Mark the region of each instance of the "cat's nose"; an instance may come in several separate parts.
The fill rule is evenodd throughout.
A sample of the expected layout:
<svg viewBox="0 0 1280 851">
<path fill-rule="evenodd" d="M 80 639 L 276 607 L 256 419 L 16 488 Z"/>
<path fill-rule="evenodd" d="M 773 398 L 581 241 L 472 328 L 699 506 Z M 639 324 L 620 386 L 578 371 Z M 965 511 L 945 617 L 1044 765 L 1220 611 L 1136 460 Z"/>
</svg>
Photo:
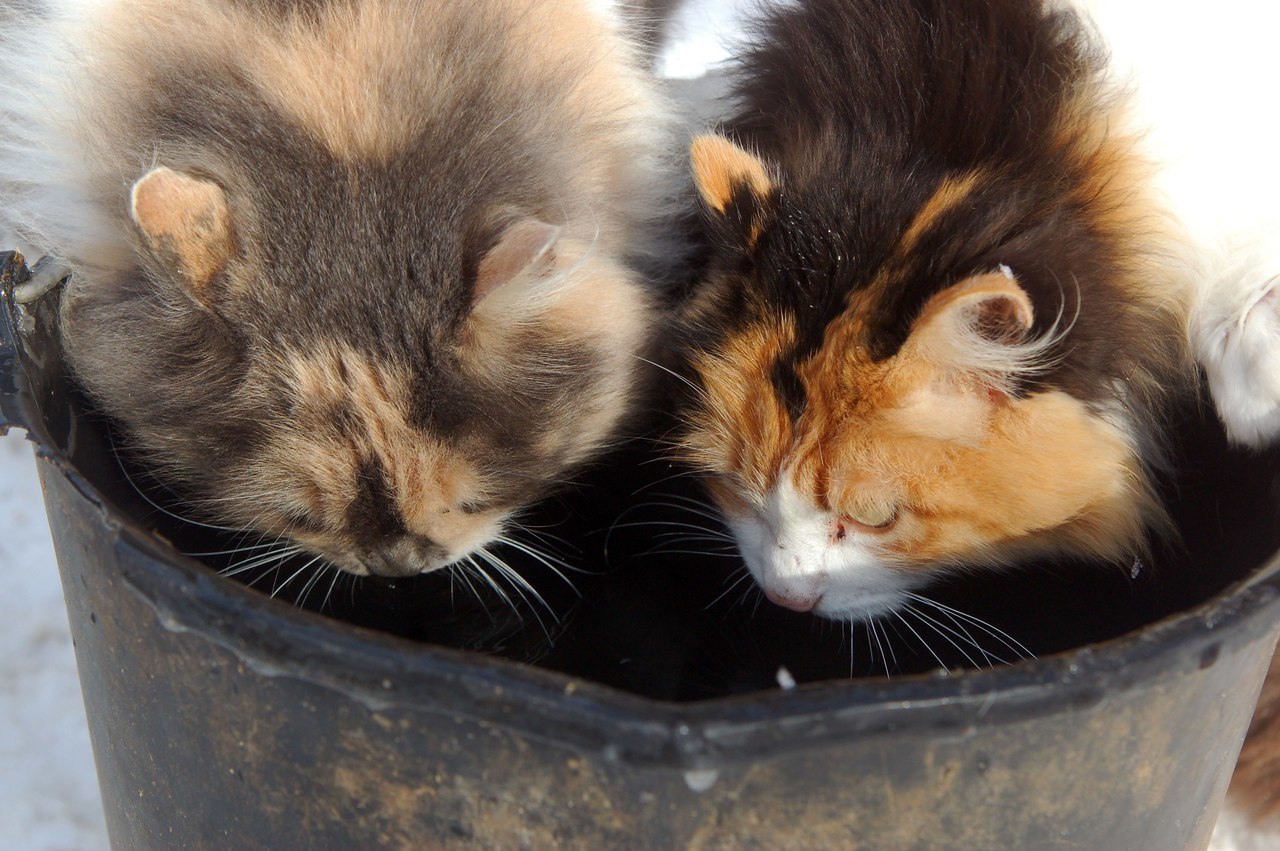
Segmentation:
<svg viewBox="0 0 1280 851">
<path fill-rule="evenodd" d="M 371 575 L 391 578 L 412 576 L 421 572 L 421 566 L 417 564 L 398 557 L 394 552 L 386 551 L 376 551 L 365 553 L 361 558 L 361 562 Z"/>
<path fill-rule="evenodd" d="M 787 589 L 780 591 L 765 587 L 764 591 L 766 598 L 775 604 L 792 611 L 804 613 L 812 610 L 821 597 L 821 593 L 807 593 L 794 589 Z"/>
<path fill-rule="evenodd" d="M 767 561 L 758 579 L 767 599 L 777 605 L 795 612 L 809 612 L 819 603 L 826 589 L 828 574 L 816 565 L 808 564 L 791 548 L 780 543 L 774 549 L 773 558 Z"/>
<path fill-rule="evenodd" d="M 417 535 L 404 535 L 365 550 L 360 559 L 370 574 L 387 577 L 402 577 L 411 576 L 440 567 L 447 558 L 446 551 L 432 540 Z"/>
</svg>

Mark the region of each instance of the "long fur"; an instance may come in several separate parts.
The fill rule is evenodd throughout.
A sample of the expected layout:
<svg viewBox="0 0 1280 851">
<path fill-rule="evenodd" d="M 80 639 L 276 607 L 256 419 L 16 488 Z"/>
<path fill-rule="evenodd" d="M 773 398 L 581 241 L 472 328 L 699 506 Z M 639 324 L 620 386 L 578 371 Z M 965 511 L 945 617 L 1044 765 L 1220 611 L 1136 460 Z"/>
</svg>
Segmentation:
<svg viewBox="0 0 1280 851">
<path fill-rule="evenodd" d="M 219 521 L 291 537 L 357 573 L 371 565 L 413 573 L 463 556 L 609 442 L 639 395 L 641 355 L 651 345 L 659 291 L 651 273 L 680 243 L 667 225 L 677 179 L 667 107 L 651 82 L 620 6 L 598 0 L 295 0 L 57 0 L 47 7 L 17 10 L 5 31 L 0 70 L 6 89 L 0 156 L 5 226 L 16 238 L 69 260 L 75 271 L 63 301 L 63 341 L 74 374 L 149 462 Z M 231 251 L 203 251 L 203 221 L 175 197 L 162 198 L 156 234 L 130 204 L 131 188 L 159 167 L 227 211 Z M 524 220 L 558 236 L 545 264 L 507 269 L 499 292 L 476 298 L 477 270 Z M 198 282 L 172 253 L 174 247 L 203 254 Z M 192 231 L 166 243 L 170 226 Z"/>
<path fill-rule="evenodd" d="M 1151 189 L 1151 174 L 1090 27 L 1061 4 L 1024 0 L 805 0 L 763 13 L 759 34 L 737 61 L 736 112 L 723 131 L 743 151 L 705 165 L 728 170 L 716 180 L 699 175 L 713 262 L 685 323 L 695 395 L 686 401 L 686 454 L 718 479 L 714 490 L 734 525 L 759 553 L 744 553 L 754 572 L 773 576 L 777 597 L 829 616 L 858 619 L 883 609 L 859 604 L 860 594 L 885 600 L 886 570 L 907 586 L 958 563 L 999 565 L 1049 553 L 1124 560 L 1143 553 L 1146 530 L 1169 530 L 1153 486 L 1171 406 L 1191 396 L 1195 384 L 1186 332 L 1195 287 L 1172 221 Z M 924 348 L 919 342 L 931 311 L 963 286 L 1005 269 L 1029 302 L 1031 326 L 1016 336 L 950 317 L 954 332 Z M 848 534 L 849 523 L 867 502 L 897 506 L 894 522 Z M 790 523 L 813 526 L 800 565 L 756 569 L 794 551 Z M 809 509 L 778 509 L 775 493 L 785 486 L 808 500 Z M 734 163 L 757 158 L 771 182 L 762 191 L 751 167 Z M 789 570 L 827 577 L 820 583 L 777 579 Z M 1012 301 L 997 298 L 984 308 L 999 317 Z"/>
</svg>

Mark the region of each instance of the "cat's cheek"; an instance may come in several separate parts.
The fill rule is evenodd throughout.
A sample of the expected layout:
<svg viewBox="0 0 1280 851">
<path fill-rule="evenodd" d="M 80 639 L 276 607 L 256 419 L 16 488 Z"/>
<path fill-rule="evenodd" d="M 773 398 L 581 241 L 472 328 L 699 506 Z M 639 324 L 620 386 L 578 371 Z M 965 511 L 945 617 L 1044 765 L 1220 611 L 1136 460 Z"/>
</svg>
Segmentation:
<svg viewBox="0 0 1280 851">
<path fill-rule="evenodd" d="M 763 584 L 764 568 L 764 555 L 767 542 L 771 537 L 762 523 L 741 515 L 726 514 L 727 524 L 732 532 L 745 565 L 758 584 Z"/>
<path fill-rule="evenodd" d="M 444 548 L 444 556 L 436 562 L 424 566 L 423 572 L 438 570 L 460 561 L 502 540 L 508 514 L 477 515 L 459 518 L 457 511 L 448 515 L 456 519 L 446 526 L 436 525 L 430 537 Z"/>
</svg>

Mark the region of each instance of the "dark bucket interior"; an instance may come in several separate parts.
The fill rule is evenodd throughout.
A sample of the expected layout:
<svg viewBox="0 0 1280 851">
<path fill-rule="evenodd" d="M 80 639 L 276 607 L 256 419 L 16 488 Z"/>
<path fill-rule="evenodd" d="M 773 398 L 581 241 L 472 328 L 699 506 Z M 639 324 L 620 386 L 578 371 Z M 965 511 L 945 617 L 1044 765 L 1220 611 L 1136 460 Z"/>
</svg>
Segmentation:
<svg viewBox="0 0 1280 851">
<path fill-rule="evenodd" d="M 1165 488 L 1182 539 L 1157 542 L 1152 559 L 1127 565 L 1043 561 L 1016 569 L 960 575 L 927 591 L 938 607 L 869 629 L 793 613 L 766 602 L 749 577 L 691 473 L 664 459 L 657 439 L 668 426 L 660 422 L 582 474 L 576 484 L 524 516 L 525 543 L 544 554 L 540 557 L 508 545 L 495 551 L 533 590 L 498 575 L 491 586 L 475 573 L 452 570 L 406 579 L 358 578 L 309 565 L 310 557 L 260 564 L 258 540 L 182 520 L 181 498 L 161 486 L 122 449 L 125 442 L 67 378 L 55 338 L 55 297 L 47 298 L 26 321 L 33 334 L 41 423 L 52 445 L 119 512 L 173 545 L 175 560 L 185 553 L 255 589 L 326 617 L 428 644 L 475 651 L 536 665 L 655 699 L 687 701 L 776 688 L 779 668 L 785 667 L 800 683 L 991 666 L 1103 642 L 1200 604 L 1247 576 L 1280 547 L 1280 452 L 1249 453 L 1229 448 L 1206 402 L 1183 409 L 1174 454 L 1178 475 Z"/>
<path fill-rule="evenodd" d="M 1181 475 L 1169 490 L 1182 535 L 1142 565 L 1039 564 L 1006 574 L 975 574 L 934 590 L 933 623 L 850 631 L 763 603 L 723 540 L 682 540 L 708 526 L 696 481 L 636 439 L 525 521 L 558 543 L 575 588 L 519 549 L 502 554 L 546 599 L 545 607 L 442 575 L 390 581 L 311 578 L 291 564 L 242 574 L 251 589 L 216 574 L 234 555 L 199 562 L 179 554 L 230 550 L 244 543 L 169 516 L 174 497 L 113 449 L 118 440 L 66 378 L 57 341 L 56 294 L 21 307 L 11 294 L 25 270 L 5 261 L 0 278 L 0 405 L 4 425 L 25 427 L 37 449 L 112 843 L 119 848 L 334 847 L 814 848 L 883 849 L 1204 849 L 1275 643 L 1280 597 L 1278 455 L 1230 452 L 1212 422 L 1188 415 L 1178 438 Z M 779 689 L 783 665 L 801 686 Z"/>
</svg>

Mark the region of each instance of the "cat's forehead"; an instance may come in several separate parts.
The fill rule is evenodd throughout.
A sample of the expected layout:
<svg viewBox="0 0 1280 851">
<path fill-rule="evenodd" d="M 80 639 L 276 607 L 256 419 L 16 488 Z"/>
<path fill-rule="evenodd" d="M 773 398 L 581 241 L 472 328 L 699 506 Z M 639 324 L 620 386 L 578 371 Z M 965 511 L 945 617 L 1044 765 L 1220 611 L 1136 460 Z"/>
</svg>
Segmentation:
<svg viewBox="0 0 1280 851">
<path fill-rule="evenodd" d="M 402 463 L 431 469 L 450 481 L 466 482 L 466 491 L 479 490 L 481 475 L 461 451 L 441 434 L 431 432 L 415 419 L 414 395 L 417 387 L 413 370 L 337 341 L 301 349 L 287 349 L 280 352 L 276 366 L 284 380 L 284 389 L 294 403 L 285 422 L 287 434 L 304 434 L 305 440 L 284 439 L 286 446 L 306 446 L 325 441 L 344 446 L 347 473 L 355 469 L 358 478 L 377 480 Z"/>
<path fill-rule="evenodd" d="M 332 340 L 322 343 L 315 341 L 304 348 L 284 347 L 276 354 L 277 367 L 287 380 L 287 386 L 299 401 L 349 399 L 373 411 L 389 414 L 401 411 L 408 397 L 409 379 L 407 372 L 393 363 L 382 361 L 343 342 Z"/>
</svg>

